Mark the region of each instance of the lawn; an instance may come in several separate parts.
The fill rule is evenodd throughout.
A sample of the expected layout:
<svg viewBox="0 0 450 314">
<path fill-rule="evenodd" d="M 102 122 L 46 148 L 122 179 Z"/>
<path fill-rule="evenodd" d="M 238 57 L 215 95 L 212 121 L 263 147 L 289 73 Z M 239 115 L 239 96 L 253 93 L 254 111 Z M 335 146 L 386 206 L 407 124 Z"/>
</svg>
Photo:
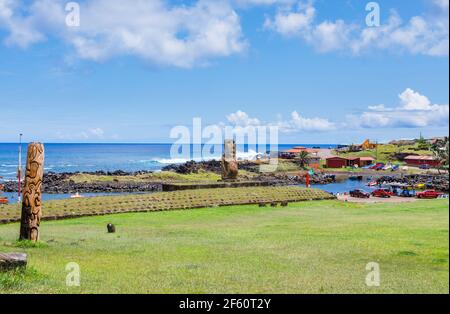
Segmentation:
<svg viewBox="0 0 450 314">
<path fill-rule="evenodd" d="M 329 200 L 295 203 L 286 208 L 259 207 L 251 205 L 145 213 L 132 213 L 44 222 L 41 227 L 41 243 L 36 247 L 16 242 L 19 224 L 0 225 L 0 252 L 25 252 L 29 254 L 29 268 L 24 272 L 0 274 L 0 292 L 15 293 L 449 293 L 449 213 L 448 202 L 444 200 L 420 201 L 409 204 L 355 204 Z M 68 262 L 77 262 L 81 270 L 81 287 L 65 287 L 65 267 Z M 369 287 L 365 286 L 366 266 L 370 262 L 379 262 L 381 274 L 381 287 Z M 107 234 L 106 223 L 115 223 L 118 233 Z"/>
</svg>

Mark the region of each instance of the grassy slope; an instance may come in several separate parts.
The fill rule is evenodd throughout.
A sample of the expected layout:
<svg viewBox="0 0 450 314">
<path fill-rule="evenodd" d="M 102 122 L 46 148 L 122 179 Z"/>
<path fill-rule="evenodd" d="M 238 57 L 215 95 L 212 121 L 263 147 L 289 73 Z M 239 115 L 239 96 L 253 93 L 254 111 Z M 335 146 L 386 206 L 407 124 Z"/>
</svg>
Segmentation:
<svg viewBox="0 0 450 314">
<path fill-rule="evenodd" d="M 417 150 L 418 145 L 412 145 L 400 146 L 388 144 L 380 144 L 378 147 L 378 162 L 387 162 L 391 161 L 395 162 L 395 160 L 390 160 L 390 156 L 395 153 L 408 153 L 422 155 L 431 155 L 432 153 L 427 150 Z M 339 154 L 339 156 L 346 157 L 350 156 L 359 157 L 372 157 L 376 158 L 377 154 L 377 149 L 372 149 L 374 150 L 369 150 L 358 152 L 347 153 Z"/>
<path fill-rule="evenodd" d="M 113 176 L 85 174 L 79 174 L 73 175 L 70 179 L 77 183 L 109 182 L 114 182 L 112 181 L 121 182 L 169 182 L 186 181 L 190 182 L 205 181 L 216 181 L 220 179 L 220 175 L 216 174 L 212 172 L 200 171 L 199 173 L 185 174 L 179 174 L 175 172 L 167 171 L 159 172 L 152 173 L 133 176 Z"/>
<path fill-rule="evenodd" d="M 365 205 L 326 201 L 292 204 L 287 208 L 260 208 L 251 205 L 221 208 L 94 217 L 43 223 L 41 230 L 43 244 L 36 248 L 19 248 L 15 242 L 18 232 L 18 224 L 0 225 L 0 251 L 26 251 L 29 255 L 29 270 L 22 274 L 0 274 L 0 292 L 4 292 L 135 293 L 237 293 L 241 292 L 260 293 L 352 293 L 356 292 L 381 293 L 449 293 L 449 241 L 448 237 L 449 221 L 448 202 L 441 200 L 402 204 Z M 82 286 L 78 288 L 65 288 L 65 264 L 76 261 L 81 267 Z M 373 261 L 381 263 L 381 288 L 369 288 L 365 286 L 366 264 Z M 105 229 L 108 222 L 116 224 L 118 233 L 108 235 Z"/>
<path fill-rule="evenodd" d="M 58 200 L 43 202 L 43 220 L 52 220 L 66 218 L 75 218 L 88 215 L 97 215 L 117 213 L 159 211 L 178 209 L 186 209 L 232 205 L 256 204 L 287 201 L 292 202 L 297 201 L 333 199 L 331 195 L 319 189 L 309 189 L 292 186 L 285 186 L 281 187 L 246 187 L 236 188 L 202 189 L 168 192 L 151 193 L 132 195 L 110 196 L 89 198 Z M 0 206 L 0 223 L 20 221 L 21 210 L 16 204 Z"/>
</svg>

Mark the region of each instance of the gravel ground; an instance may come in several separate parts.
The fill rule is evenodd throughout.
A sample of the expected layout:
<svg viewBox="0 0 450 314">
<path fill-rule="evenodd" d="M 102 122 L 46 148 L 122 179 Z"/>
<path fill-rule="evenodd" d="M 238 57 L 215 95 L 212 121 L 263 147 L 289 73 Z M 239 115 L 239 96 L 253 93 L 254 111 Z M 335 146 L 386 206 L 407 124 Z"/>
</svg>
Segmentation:
<svg viewBox="0 0 450 314">
<path fill-rule="evenodd" d="M 342 201 L 358 203 L 409 203 L 418 201 L 418 199 L 414 198 L 395 197 L 387 198 L 381 198 L 371 197 L 368 199 L 355 198 L 348 195 L 340 195 L 339 197 L 338 195 L 338 200 Z"/>
</svg>

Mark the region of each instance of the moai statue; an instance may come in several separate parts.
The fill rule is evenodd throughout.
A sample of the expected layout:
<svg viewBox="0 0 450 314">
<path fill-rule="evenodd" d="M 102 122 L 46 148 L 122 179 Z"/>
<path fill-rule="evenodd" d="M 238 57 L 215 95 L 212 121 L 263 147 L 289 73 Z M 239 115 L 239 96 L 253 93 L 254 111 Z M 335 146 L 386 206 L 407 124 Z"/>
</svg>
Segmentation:
<svg viewBox="0 0 450 314">
<path fill-rule="evenodd" d="M 224 155 L 223 153 L 221 165 L 222 163 L 222 180 L 236 180 L 238 176 L 238 164 L 236 154 L 236 144 L 234 140 L 225 140 Z"/>
<path fill-rule="evenodd" d="M 20 240 L 29 240 L 35 242 L 39 240 L 39 228 L 42 214 L 41 209 L 41 191 L 44 169 L 44 146 L 40 143 L 32 143 L 28 145 L 26 169 L 22 203 L 22 210 L 20 234 Z"/>
</svg>

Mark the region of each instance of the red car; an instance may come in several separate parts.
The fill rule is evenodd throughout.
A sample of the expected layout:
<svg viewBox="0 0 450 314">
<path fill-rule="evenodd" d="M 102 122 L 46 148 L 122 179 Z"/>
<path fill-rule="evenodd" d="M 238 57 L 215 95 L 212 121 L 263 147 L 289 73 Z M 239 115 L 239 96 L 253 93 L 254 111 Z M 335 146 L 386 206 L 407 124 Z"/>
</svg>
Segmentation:
<svg viewBox="0 0 450 314">
<path fill-rule="evenodd" d="M 393 194 L 392 192 L 382 189 L 378 189 L 372 192 L 372 196 L 376 197 L 385 198 L 389 198 L 394 195 Z"/>
<path fill-rule="evenodd" d="M 382 168 L 386 165 L 382 163 L 378 163 L 373 166 L 369 168 L 371 169 L 374 170 L 382 170 Z"/>
<path fill-rule="evenodd" d="M 439 197 L 442 193 L 437 192 L 434 190 L 425 190 L 427 191 L 419 192 L 416 194 L 417 198 L 424 199 L 434 199 Z"/>
<path fill-rule="evenodd" d="M 357 190 L 350 191 L 350 193 L 349 193 L 351 197 L 360 198 L 370 198 L 370 194 L 362 190 L 357 189 Z"/>
</svg>

